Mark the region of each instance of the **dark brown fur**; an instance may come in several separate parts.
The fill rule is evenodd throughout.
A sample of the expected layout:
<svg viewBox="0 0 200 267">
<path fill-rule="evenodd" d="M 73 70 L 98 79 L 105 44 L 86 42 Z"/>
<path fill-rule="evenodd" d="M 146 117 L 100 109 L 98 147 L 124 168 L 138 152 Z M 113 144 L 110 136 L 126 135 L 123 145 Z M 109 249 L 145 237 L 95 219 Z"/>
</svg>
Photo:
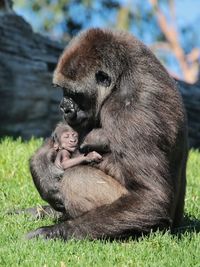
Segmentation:
<svg viewBox="0 0 200 267">
<path fill-rule="evenodd" d="M 75 176 L 76 182 L 83 177 L 94 177 L 97 173 L 97 167 L 101 171 L 99 177 L 103 181 L 106 175 L 117 181 L 129 192 L 109 205 L 98 206 L 71 220 L 51 226 L 40 228 L 32 232 L 27 236 L 31 238 L 40 235 L 46 238 L 61 238 L 65 240 L 72 237 L 81 238 L 88 236 L 95 239 L 105 237 L 114 238 L 144 233 L 148 233 L 152 230 L 179 226 L 183 213 L 185 190 L 185 173 L 187 157 L 187 131 L 185 114 L 181 98 L 174 82 L 160 63 L 148 48 L 128 33 L 110 31 L 98 29 L 90 29 L 74 39 L 64 52 L 59 61 L 55 72 L 53 82 L 58 86 L 63 87 L 64 99 L 71 97 L 76 105 L 73 118 L 64 112 L 64 118 L 73 128 L 85 133 L 93 129 L 100 130 L 109 142 L 110 152 L 105 155 L 101 163 L 93 167 L 74 167 L 72 178 L 69 173 L 73 170 L 64 172 L 62 183 L 69 187 Z M 33 164 L 32 167 L 35 172 L 39 171 L 41 176 L 51 170 L 40 170 L 46 166 L 38 166 Z M 85 179 L 85 189 L 88 183 L 91 189 L 95 184 Z M 79 196 L 74 198 L 78 207 Z M 78 192 L 81 198 L 81 188 Z M 74 208 L 70 207 L 72 214 Z M 51 198 L 55 197 L 50 192 Z M 84 149 L 84 143 L 80 146 Z M 37 154 L 33 157 L 38 158 Z M 54 175 L 52 171 L 52 180 Z"/>
<path fill-rule="evenodd" d="M 102 154 L 109 153 L 110 151 L 110 145 L 109 141 L 107 137 L 104 133 L 104 130 L 102 129 L 94 129 L 88 133 L 84 139 L 84 140 L 81 146 L 80 145 L 80 150 L 85 153 L 88 152 L 93 151 L 97 151 L 100 153 L 104 153 Z"/>
</svg>

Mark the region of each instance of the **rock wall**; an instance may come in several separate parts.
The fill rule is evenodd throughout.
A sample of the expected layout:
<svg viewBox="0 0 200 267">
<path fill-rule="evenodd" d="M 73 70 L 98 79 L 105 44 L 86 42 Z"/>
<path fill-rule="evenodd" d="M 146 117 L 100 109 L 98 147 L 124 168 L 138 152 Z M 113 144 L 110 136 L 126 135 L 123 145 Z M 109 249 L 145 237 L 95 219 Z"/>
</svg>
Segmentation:
<svg viewBox="0 0 200 267">
<path fill-rule="evenodd" d="M 51 86 L 52 74 L 57 62 L 58 58 L 64 48 L 57 43 L 53 42 L 42 36 L 33 32 L 31 27 L 23 18 L 12 13 L 5 14 L 0 14 L 0 136 L 6 135 L 21 136 L 26 139 L 32 136 L 47 136 L 51 131 L 60 117 L 58 106 L 62 93 Z"/>
<path fill-rule="evenodd" d="M 15 137 L 20 136 L 25 139 L 35 136 L 48 136 L 51 132 L 55 125 L 61 118 L 58 107 L 62 92 L 56 89 L 51 86 L 52 74 L 57 62 L 59 56 L 63 50 L 63 46 L 44 37 L 33 32 L 31 26 L 21 17 L 13 13 L 8 13 L 4 12 L 0 14 L 0 136 L 10 135 Z M 183 82 L 179 81 L 180 90 L 184 100 L 188 116 L 189 132 L 189 138 L 190 146 L 195 147 L 200 147 L 200 82 L 194 85 L 190 85 Z"/>
</svg>

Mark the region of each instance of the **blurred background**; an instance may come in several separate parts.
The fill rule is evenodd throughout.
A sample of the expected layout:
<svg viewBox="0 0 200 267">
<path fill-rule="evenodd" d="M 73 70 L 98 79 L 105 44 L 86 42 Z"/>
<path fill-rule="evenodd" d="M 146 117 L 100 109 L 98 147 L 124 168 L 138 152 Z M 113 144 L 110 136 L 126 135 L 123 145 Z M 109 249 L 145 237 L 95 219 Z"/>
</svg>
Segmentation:
<svg viewBox="0 0 200 267">
<path fill-rule="evenodd" d="M 151 48 L 162 61 L 174 76 L 192 83 L 196 81 L 199 73 L 200 47 L 200 0 L 109 0 L 76 0 L 72 1 L 62 0 L 16 0 L 14 3 L 14 10 L 21 15 L 32 25 L 34 30 L 48 36 L 52 39 L 57 40 L 68 41 L 72 36 L 77 34 L 80 30 L 92 27 L 106 27 L 127 30 L 131 32 Z"/>
<path fill-rule="evenodd" d="M 93 27 L 108 27 L 114 29 L 120 29 L 129 31 L 151 48 L 151 49 L 163 63 L 169 72 L 178 82 L 186 107 L 189 119 L 190 146 L 200 147 L 200 90 L 200 73 L 199 69 L 200 63 L 200 0 L 194 0 L 86 0 L 16 0 L 12 2 L 8 0 L 0 0 L 1 13 L 0 18 L 0 102 L 0 119 L 2 123 L 0 130 L 0 135 L 20 136 L 27 138 L 33 136 L 45 136 L 49 134 L 60 117 L 58 106 L 61 92 L 54 91 L 51 87 L 51 79 L 58 57 L 69 40 L 81 30 Z"/>
</svg>

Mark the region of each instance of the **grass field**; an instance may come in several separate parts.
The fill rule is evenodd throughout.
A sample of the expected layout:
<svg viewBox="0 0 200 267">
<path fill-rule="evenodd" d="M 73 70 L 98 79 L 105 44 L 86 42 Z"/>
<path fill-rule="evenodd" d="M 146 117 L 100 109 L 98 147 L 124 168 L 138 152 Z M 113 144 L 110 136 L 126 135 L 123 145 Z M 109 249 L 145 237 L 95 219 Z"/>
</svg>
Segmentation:
<svg viewBox="0 0 200 267">
<path fill-rule="evenodd" d="M 0 220 L 0 266 L 43 266 L 47 267 L 58 266 L 62 267 L 77 266 L 101 266 L 105 267 L 114 266 L 160 266 L 183 266 L 187 267 L 192 266 L 200 266 L 200 232 L 200 153 L 197 151 L 190 151 L 187 173 L 188 180 L 185 210 L 188 218 L 186 224 L 191 226 L 183 230 L 181 235 L 172 235 L 168 232 L 164 234 L 157 232 L 145 238 L 140 238 L 139 241 L 131 240 L 124 242 L 106 242 L 96 241 L 92 242 L 87 240 L 81 241 L 72 240 L 66 243 L 59 241 L 52 241 L 35 240 L 27 241 L 23 239 L 25 233 L 40 226 L 53 224 L 50 218 L 42 220 L 34 220 L 33 218 L 23 215 L 8 215 L 7 212 L 14 209 L 23 208 L 44 204 L 40 198 L 32 182 L 28 167 L 28 160 L 36 148 L 41 144 L 42 140 L 32 140 L 26 143 L 20 140 L 14 141 L 8 138 L 0 142 L 0 203 L 1 207 Z"/>
</svg>

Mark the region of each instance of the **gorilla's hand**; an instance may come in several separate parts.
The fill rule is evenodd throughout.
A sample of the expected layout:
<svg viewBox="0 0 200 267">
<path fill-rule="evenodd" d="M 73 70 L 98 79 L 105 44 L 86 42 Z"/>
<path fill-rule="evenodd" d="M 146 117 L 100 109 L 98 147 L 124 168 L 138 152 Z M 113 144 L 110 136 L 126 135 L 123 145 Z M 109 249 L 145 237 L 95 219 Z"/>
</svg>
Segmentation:
<svg viewBox="0 0 200 267">
<path fill-rule="evenodd" d="M 110 148 L 109 141 L 103 129 L 99 128 L 98 129 L 94 129 L 90 132 L 88 134 L 85 138 L 83 142 L 80 147 L 80 152 L 82 153 L 86 153 L 86 154 L 90 152 L 95 151 L 99 153 L 106 153 L 110 152 Z"/>
<path fill-rule="evenodd" d="M 81 144 L 80 148 L 79 149 L 81 153 L 86 154 L 87 154 L 93 151 L 97 151 L 96 150 L 92 144 L 83 144 L 85 143 Z"/>
</svg>

